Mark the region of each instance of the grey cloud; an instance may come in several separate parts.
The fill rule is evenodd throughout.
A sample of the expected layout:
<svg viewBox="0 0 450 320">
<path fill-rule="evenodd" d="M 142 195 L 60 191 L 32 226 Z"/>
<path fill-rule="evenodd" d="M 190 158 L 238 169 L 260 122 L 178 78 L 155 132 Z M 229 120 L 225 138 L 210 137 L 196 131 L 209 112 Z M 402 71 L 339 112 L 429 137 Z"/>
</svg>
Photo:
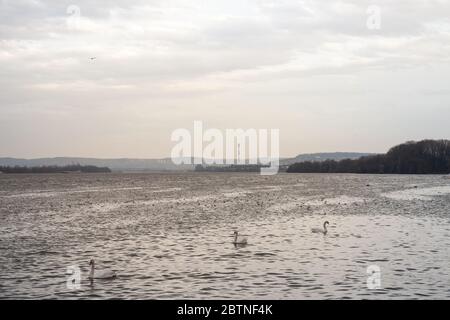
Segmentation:
<svg viewBox="0 0 450 320">
<path fill-rule="evenodd" d="M 406 106 L 410 103 L 404 93 L 415 96 L 414 111 L 428 104 L 435 110 L 450 99 L 446 94 L 433 95 L 429 92 L 442 92 L 441 84 L 450 82 L 448 74 L 444 72 L 450 61 L 450 2 L 445 0 L 425 1 L 387 0 L 367 1 L 230 0 L 202 1 L 177 0 L 163 1 L 76 1 L 3 0 L 0 5 L 0 123 L 0 136 L 13 135 L 9 130 L 34 123 L 48 136 L 47 125 L 51 123 L 61 130 L 76 131 L 69 123 L 67 129 L 55 124 L 58 118 L 66 120 L 72 115 L 80 120 L 94 113 L 97 120 L 103 114 L 109 122 L 102 123 L 99 132 L 113 132 L 124 128 L 116 119 L 121 119 L 144 130 L 143 118 L 152 128 L 156 125 L 164 127 L 156 135 L 161 142 L 173 126 L 183 125 L 182 119 L 204 118 L 211 121 L 219 114 L 223 124 L 233 124 L 242 113 L 246 121 L 262 125 L 270 125 L 263 117 L 274 120 L 286 108 L 292 116 L 278 119 L 276 125 L 286 124 L 290 133 L 302 125 L 308 128 L 314 125 L 327 132 L 312 110 L 321 110 L 326 123 L 333 122 L 331 109 L 339 107 L 343 116 L 354 117 L 361 126 L 369 121 L 363 116 L 376 114 L 377 104 Z M 374 4 L 381 8 L 381 30 L 370 30 L 366 27 L 367 7 Z M 67 7 L 77 5 L 82 10 L 78 28 L 69 28 Z M 298 140 L 293 133 L 285 139 L 287 153 L 294 154 L 299 151 L 292 141 Z M 19 141 L 33 140 L 35 135 L 24 129 L 17 132 Z M 0 150 L 17 150 L 13 143 L 1 140 Z M 382 146 L 373 144 L 374 150 L 362 150 L 362 145 L 348 149 L 364 151 L 381 151 Z M 386 132 L 396 132 L 392 121 L 387 121 Z M 430 78 L 429 82 L 411 82 L 412 78 Z M 338 136 L 343 139 L 351 133 L 344 131 Z M 173 109 L 182 112 L 183 117 L 174 115 Z M 401 115 L 395 114 L 395 121 L 401 121 Z M 105 149 L 104 154 L 110 154 L 113 149 Z M 28 146 L 23 142 L 23 155 Z M 131 139 L 139 137 L 124 133 Z M 428 125 L 430 132 L 437 130 Z M 298 126 L 292 123 L 298 118 Z"/>
</svg>

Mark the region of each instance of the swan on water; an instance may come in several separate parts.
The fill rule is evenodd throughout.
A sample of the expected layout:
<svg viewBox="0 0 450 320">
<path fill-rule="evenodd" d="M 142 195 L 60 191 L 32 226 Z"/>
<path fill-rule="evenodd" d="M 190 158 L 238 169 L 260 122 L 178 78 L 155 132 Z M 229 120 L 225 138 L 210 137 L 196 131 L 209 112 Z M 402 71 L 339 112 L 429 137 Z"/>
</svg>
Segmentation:
<svg viewBox="0 0 450 320">
<path fill-rule="evenodd" d="M 247 244 L 247 238 L 239 235 L 237 231 L 235 231 L 234 234 L 234 239 L 233 244 L 238 245 L 238 244 L 242 245 Z"/>
<path fill-rule="evenodd" d="M 327 229 L 327 225 L 330 223 L 327 221 L 325 221 L 323 225 L 323 228 L 313 228 L 310 230 L 314 233 L 323 233 L 324 235 L 327 234 L 328 230 Z"/>
<path fill-rule="evenodd" d="M 89 264 L 91 267 L 90 273 L 89 274 L 89 278 L 90 280 L 97 279 L 113 279 L 117 277 L 116 273 L 114 271 L 110 270 L 95 271 L 95 262 L 92 258 L 89 263 Z"/>
</svg>

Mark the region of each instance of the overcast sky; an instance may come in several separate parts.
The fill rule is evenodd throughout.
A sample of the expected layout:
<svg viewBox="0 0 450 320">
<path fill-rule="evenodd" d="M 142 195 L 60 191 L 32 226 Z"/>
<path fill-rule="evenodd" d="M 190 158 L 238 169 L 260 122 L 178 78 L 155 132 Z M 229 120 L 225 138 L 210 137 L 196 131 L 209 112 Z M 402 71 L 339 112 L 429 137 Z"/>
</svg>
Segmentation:
<svg viewBox="0 0 450 320">
<path fill-rule="evenodd" d="M 168 157 L 174 144 L 170 139 L 171 132 L 178 128 L 193 128 L 193 120 L 202 120 L 207 128 L 279 128 L 281 153 L 285 157 L 307 152 L 336 151 L 385 152 L 390 146 L 407 141 L 428 138 L 450 138 L 450 0 L 358 0 L 348 1 L 246 0 L 82 1 L 0 0 L 0 156 L 26 157 L 63 156 L 107 157 Z M 367 12 L 369 5 L 376 5 L 381 11 L 380 29 L 368 28 L 367 21 L 373 11 Z"/>
</svg>

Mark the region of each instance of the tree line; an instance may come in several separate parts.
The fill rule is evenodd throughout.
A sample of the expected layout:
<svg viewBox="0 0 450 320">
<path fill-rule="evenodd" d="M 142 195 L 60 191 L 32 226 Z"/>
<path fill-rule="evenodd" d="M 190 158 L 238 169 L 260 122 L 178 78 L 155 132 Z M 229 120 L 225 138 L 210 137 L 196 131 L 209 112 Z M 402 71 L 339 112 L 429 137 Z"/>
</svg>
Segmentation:
<svg viewBox="0 0 450 320">
<path fill-rule="evenodd" d="M 267 165 L 252 165 L 248 164 L 244 165 L 238 165 L 216 166 L 204 166 L 199 164 L 195 166 L 195 171 L 198 172 L 260 172 L 261 168 L 268 167 L 270 167 Z"/>
<path fill-rule="evenodd" d="M 100 167 L 89 165 L 81 166 L 83 165 L 75 164 L 74 165 L 60 166 L 40 166 L 36 167 L 16 166 L 0 166 L 0 172 L 8 174 L 23 173 L 72 173 L 76 172 L 87 173 L 108 173 L 112 171 L 107 167 Z"/>
<path fill-rule="evenodd" d="M 309 161 L 293 164 L 287 168 L 287 172 L 294 173 L 359 173 L 382 174 L 450 174 L 450 140 L 424 140 L 417 142 L 413 141 L 398 145 L 390 149 L 386 154 L 382 154 L 370 156 L 365 156 L 358 159 L 345 159 L 340 161 L 328 160 L 321 162 L 315 162 Z"/>
</svg>

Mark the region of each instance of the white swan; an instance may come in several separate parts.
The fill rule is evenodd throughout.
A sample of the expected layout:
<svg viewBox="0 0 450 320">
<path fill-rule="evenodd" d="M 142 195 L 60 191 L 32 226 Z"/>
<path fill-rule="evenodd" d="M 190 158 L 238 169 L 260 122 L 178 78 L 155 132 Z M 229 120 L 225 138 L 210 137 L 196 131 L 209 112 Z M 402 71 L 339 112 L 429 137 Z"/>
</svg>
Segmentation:
<svg viewBox="0 0 450 320">
<path fill-rule="evenodd" d="M 117 277 L 116 273 L 114 271 L 110 270 L 95 271 L 95 262 L 92 258 L 89 263 L 89 264 L 91 267 L 90 273 L 89 274 L 89 278 L 90 280 L 97 279 L 113 279 Z"/>
<path fill-rule="evenodd" d="M 243 245 L 247 244 L 247 238 L 242 236 L 239 236 L 238 232 L 236 230 L 234 233 L 234 239 L 233 244 L 238 245 Z"/>
<path fill-rule="evenodd" d="M 314 233 L 324 233 L 322 234 L 326 235 L 328 231 L 327 229 L 327 225 L 330 223 L 327 221 L 325 221 L 323 225 L 323 228 L 313 228 L 310 230 Z"/>
</svg>

